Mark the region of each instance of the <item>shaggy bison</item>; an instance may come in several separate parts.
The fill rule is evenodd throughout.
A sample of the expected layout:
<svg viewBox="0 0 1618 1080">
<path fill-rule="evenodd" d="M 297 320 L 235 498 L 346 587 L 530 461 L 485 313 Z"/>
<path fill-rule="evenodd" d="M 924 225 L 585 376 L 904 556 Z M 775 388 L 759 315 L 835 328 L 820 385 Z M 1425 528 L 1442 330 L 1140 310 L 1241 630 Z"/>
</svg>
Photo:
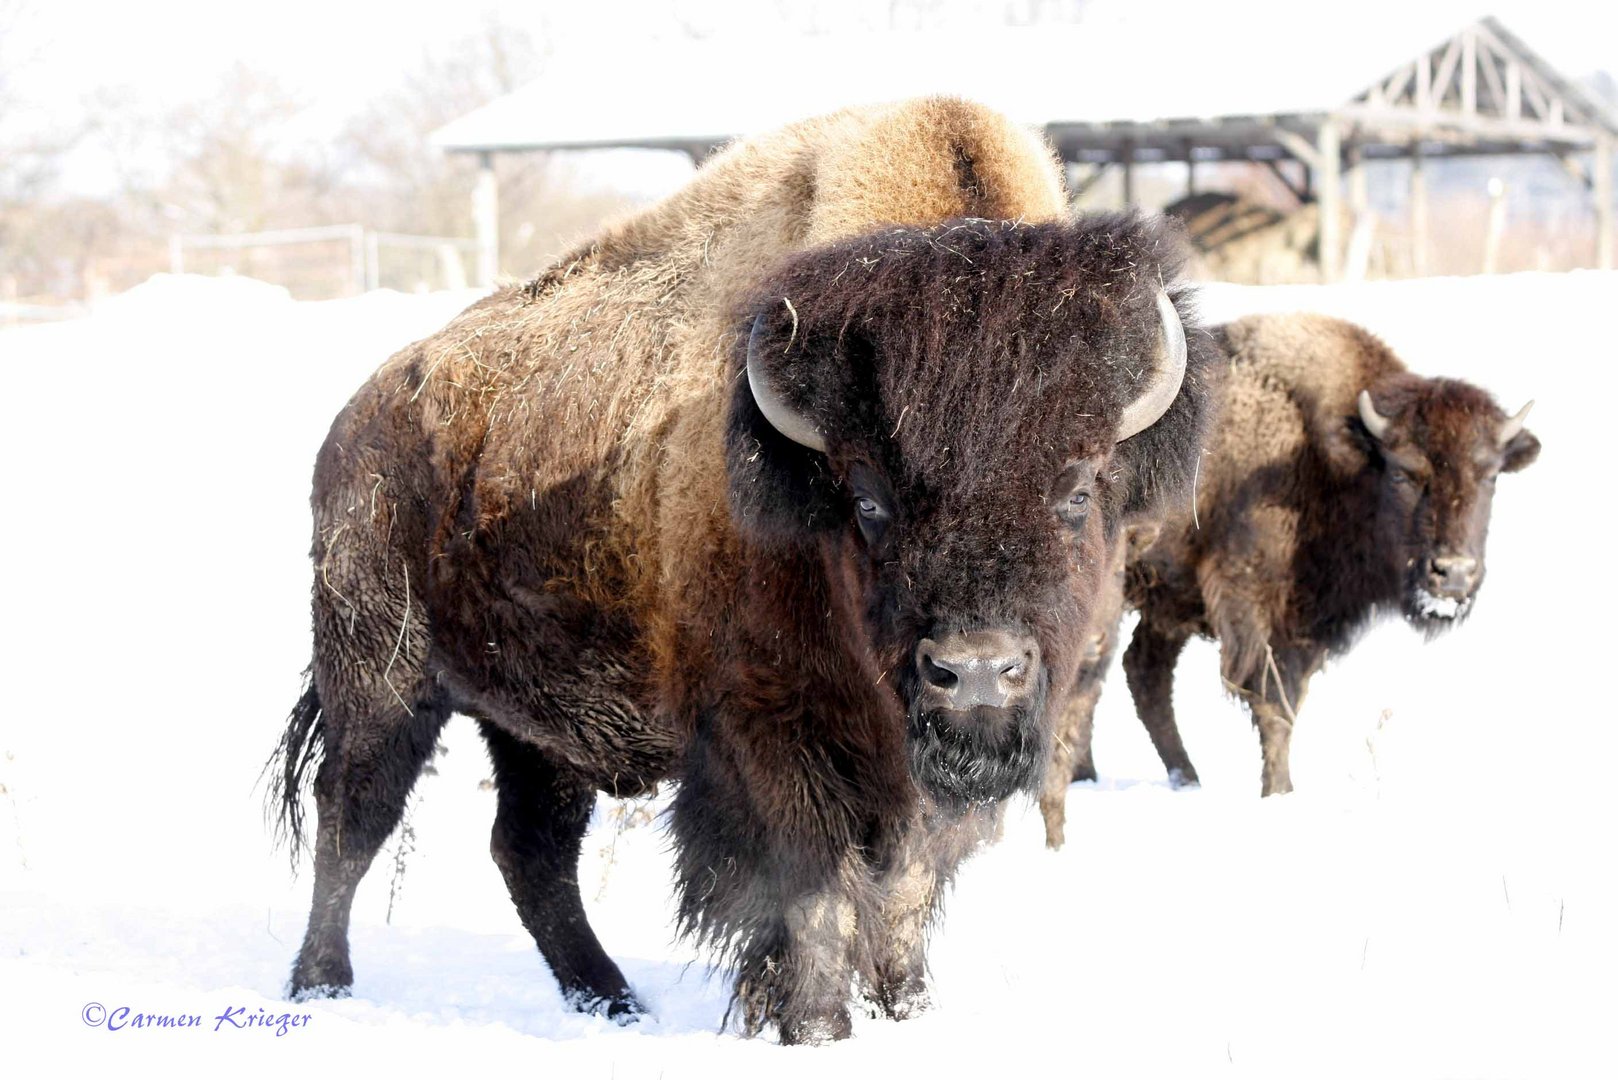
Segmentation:
<svg viewBox="0 0 1618 1080">
<path fill-rule="evenodd" d="M 1524 426 L 1528 406 L 1508 417 L 1483 390 L 1462 381 L 1413 376 L 1383 342 L 1357 326 L 1321 315 L 1253 316 L 1213 330 L 1229 362 L 1222 389 L 1223 413 L 1197 483 L 1196 505 L 1171 505 L 1159 539 L 1130 558 L 1124 591 L 1141 618 L 1124 658 L 1125 673 L 1139 713 L 1174 784 L 1198 782 L 1176 727 L 1171 704 L 1172 670 L 1189 635 L 1200 634 L 1220 642 L 1222 679 L 1250 708 L 1263 751 L 1263 795 L 1289 791 L 1288 742 L 1310 678 L 1328 656 L 1344 653 L 1375 616 L 1397 612 L 1430 637 L 1465 620 L 1484 576 L 1484 550 L 1497 474 L 1525 469 L 1538 455 L 1540 443 Z M 1095 776 L 1088 749 L 1093 700 L 1080 697 L 1066 713 L 1059 739 L 1084 750 L 1067 763 L 1054 759 L 1044 792 L 1049 843 L 1061 844 L 1061 806 L 1050 795 L 1076 776 Z"/>
<path fill-rule="evenodd" d="M 893 1018 L 924 1007 L 924 931 L 957 864 L 992 832 L 1001 800 L 1038 784 L 1049 744 L 1048 697 L 1074 680 L 1114 521 L 1188 494 L 1204 424 L 1204 375 L 1216 356 L 1166 292 L 1181 255 L 1158 228 L 1127 216 L 1065 222 L 1062 186 L 1047 148 L 996 114 L 943 98 L 841 113 L 729 148 L 666 202 L 622 221 L 526 287 L 502 289 L 387 362 L 342 410 L 316 460 L 312 676 L 280 746 L 283 809 L 296 839 L 300 786 L 312 771 L 317 813 L 313 910 L 290 983 L 294 995 L 344 993 L 352 980 L 346 932 L 353 891 L 391 829 L 446 717 L 473 716 L 488 744 L 498 793 L 491 847 L 517 909 L 568 999 L 625 1019 L 642 1008 L 587 923 L 575 875 L 581 840 L 597 791 L 629 796 L 676 778 L 672 815 L 680 924 L 734 967 L 732 1012 L 749 1035 L 773 1024 L 788 1043 L 845 1037 L 855 989 Z"/>
</svg>

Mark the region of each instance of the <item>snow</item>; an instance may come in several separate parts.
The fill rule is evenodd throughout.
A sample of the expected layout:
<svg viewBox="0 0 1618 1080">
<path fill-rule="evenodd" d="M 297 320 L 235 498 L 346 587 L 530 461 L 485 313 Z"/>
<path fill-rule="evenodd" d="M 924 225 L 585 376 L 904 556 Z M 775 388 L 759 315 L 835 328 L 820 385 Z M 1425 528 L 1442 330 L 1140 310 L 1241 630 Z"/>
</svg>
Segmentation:
<svg viewBox="0 0 1618 1080">
<path fill-rule="evenodd" d="M 362 885 L 353 916 L 354 998 L 292 1006 L 280 997 L 305 921 L 310 877 L 272 849 L 256 781 L 296 695 L 308 651 L 308 486 L 314 450 L 348 394 L 391 350 L 442 325 L 472 294 L 397 295 L 303 304 L 255 281 L 159 277 L 76 322 L 0 331 L 0 370 L 7 383 L 3 646 L 11 704 L 0 721 L 0 1040 L 10 1066 L 257 1075 L 359 1061 L 377 1072 L 465 1067 L 469 1060 L 546 1075 L 677 1076 L 916 1068 L 924 1075 L 979 1075 L 1025 1061 L 1103 1075 L 1582 1076 L 1610 1071 L 1618 890 L 1612 855 L 1614 732 L 1600 619 L 1614 596 L 1605 551 L 1607 409 L 1616 385 L 1608 317 L 1618 297 L 1618 275 L 1588 272 L 1322 287 L 1208 287 L 1201 306 L 1212 321 L 1253 310 L 1315 309 L 1354 318 L 1381 334 L 1419 371 L 1472 378 L 1513 409 L 1533 396 L 1542 460 L 1499 484 L 1485 586 L 1465 625 L 1429 644 L 1400 623 L 1383 625 L 1315 681 L 1293 742 L 1294 795 L 1259 799 L 1257 738 L 1219 687 L 1214 649 L 1195 642 L 1181 665 L 1177 703 L 1202 787 L 1172 791 L 1114 672 L 1096 720 L 1100 782 L 1071 789 L 1067 848 L 1046 853 L 1037 812 L 1017 801 L 1000 844 L 965 867 L 931 947 L 935 1010 L 903 1024 L 857 1016 L 852 1041 L 814 1050 L 715 1033 L 726 1006 L 727 980 L 672 934 L 668 835 L 604 799 L 586 843 L 580 878 L 596 929 L 654 1014 L 629 1029 L 569 1012 L 512 909 L 486 847 L 494 802 L 476 732 L 457 719 L 414 802 L 414 840 L 392 906 L 393 842 Z M 135 1013 L 201 1016 L 197 1028 L 107 1028 Z M 297 1028 L 214 1026 L 227 1008 L 236 1019 L 309 1015 Z"/>
</svg>

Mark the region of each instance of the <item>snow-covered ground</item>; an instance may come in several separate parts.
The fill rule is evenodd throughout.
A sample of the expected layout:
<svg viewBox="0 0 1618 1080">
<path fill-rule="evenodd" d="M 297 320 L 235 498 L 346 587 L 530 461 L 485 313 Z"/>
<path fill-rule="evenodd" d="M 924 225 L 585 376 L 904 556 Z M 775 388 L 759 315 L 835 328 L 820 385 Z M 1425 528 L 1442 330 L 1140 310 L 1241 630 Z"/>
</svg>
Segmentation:
<svg viewBox="0 0 1618 1080">
<path fill-rule="evenodd" d="M 305 921 L 310 878 L 272 849 L 255 783 L 292 703 L 308 656 L 308 485 L 314 450 L 347 394 L 393 349 L 441 325 L 469 295 L 391 295 L 301 305 L 254 281 L 159 277 L 78 322 L 0 332 L 6 508 L 0 542 L 7 707 L 0 724 L 0 1051 L 17 1076 L 92 1068 L 291 1075 L 324 1062 L 404 1075 L 465 1066 L 543 1076 L 815 1075 L 901 1069 L 932 1077 L 1055 1067 L 1064 1075 L 1609 1076 L 1618 948 L 1611 650 L 1602 636 L 1614 597 L 1608 545 L 1618 274 L 1579 273 L 1328 287 L 1207 289 L 1202 308 L 1214 321 L 1254 309 L 1309 308 L 1356 318 L 1386 337 L 1418 371 L 1472 378 L 1514 409 L 1530 396 L 1545 453 L 1531 470 L 1501 480 L 1483 596 L 1465 628 L 1429 646 L 1400 624 L 1382 626 L 1315 682 L 1293 744 L 1294 796 L 1259 800 L 1257 738 L 1219 689 L 1213 648 L 1197 643 L 1182 663 L 1178 697 L 1185 739 L 1205 786 L 1172 792 L 1116 677 L 1097 716 L 1096 755 L 1104 781 L 1071 789 L 1067 849 L 1046 853 L 1037 812 L 1017 803 L 1001 843 L 965 869 L 931 946 L 936 1010 L 905 1025 L 860 1017 L 847 1044 L 789 1049 L 715 1033 L 726 1004 L 726 980 L 672 934 L 666 834 L 604 799 L 587 842 L 582 881 L 597 931 L 655 1014 L 627 1030 L 566 1011 L 486 852 L 493 807 L 481 746 L 467 721 L 452 721 L 435 772 L 420 783 L 401 877 L 392 844 L 364 883 L 355 908 L 353 999 L 288 1007 L 280 994 Z M 200 1029 L 108 1029 L 118 1011 L 202 1016 Z M 298 1029 L 215 1027 L 218 1014 L 309 1013 Z"/>
</svg>

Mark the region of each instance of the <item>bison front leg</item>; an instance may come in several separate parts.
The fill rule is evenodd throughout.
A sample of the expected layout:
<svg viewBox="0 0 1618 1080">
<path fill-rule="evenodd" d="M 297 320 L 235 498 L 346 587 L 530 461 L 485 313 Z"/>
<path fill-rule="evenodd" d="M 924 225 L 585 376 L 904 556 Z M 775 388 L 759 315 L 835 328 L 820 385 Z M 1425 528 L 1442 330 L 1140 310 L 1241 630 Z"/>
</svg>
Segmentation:
<svg viewBox="0 0 1618 1080">
<path fill-rule="evenodd" d="M 1138 713 L 1166 769 L 1171 786 L 1197 785 L 1200 781 L 1182 742 L 1173 711 L 1172 694 L 1174 670 L 1187 639 L 1184 635 L 1163 633 L 1152 627 L 1143 616 L 1124 655 L 1123 663 L 1127 681 Z"/>
<path fill-rule="evenodd" d="M 1058 722 L 1039 800 L 1040 807 L 1045 824 L 1047 846 L 1053 850 L 1061 849 L 1065 839 L 1065 808 L 1068 789 L 1072 782 L 1097 779 L 1091 752 L 1094 713 L 1101 691 L 1100 671 L 1081 671 L 1079 686 L 1070 698 Z"/>
<path fill-rule="evenodd" d="M 1045 823 L 1047 847 L 1059 850 L 1065 841 L 1065 805 L 1068 787 L 1071 783 L 1098 779 L 1092 752 L 1094 715 L 1102 690 L 1103 682 L 1115 652 L 1121 619 L 1122 591 L 1121 568 L 1119 574 L 1117 601 L 1110 614 L 1102 617 L 1088 640 L 1072 695 L 1056 726 L 1051 757 L 1040 797 L 1040 806 Z"/>
<path fill-rule="evenodd" d="M 936 904 L 939 876 L 933 867 L 918 857 L 888 879 L 878 917 L 878 928 L 871 945 L 875 983 L 865 994 L 884 1016 L 894 1020 L 907 1020 L 924 1012 L 932 1005 L 926 979 L 925 945 L 927 928 Z"/>
<path fill-rule="evenodd" d="M 560 986 L 564 999 L 580 1011 L 601 1013 L 626 1023 L 644 1011 L 616 964 L 608 957 L 587 920 L 577 879 L 581 845 L 597 795 L 590 783 L 555 765 L 541 751 L 485 721 L 481 725 L 494 770 L 498 801 L 490 852 L 502 872 L 515 907 Z"/>
<path fill-rule="evenodd" d="M 1290 775 L 1290 739 L 1311 676 L 1319 667 L 1321 655 L 1311 650 L 1289 648 L 1266 652 L 1264 665 L 1260 672 L 1247 680 L 1242 690 L 1260 740 L 1262 755 L 1262 797 L 1294 791 Z"/>
<path fill-rule="evenodd" d="M 732 1009 L 739 1012 L 743 1033 L 753 1037 L 773 1023 L 783 1044 L 816 1044 L 848 1038 L 852 1030 L 848 1005 L 853 983 L 852 945 L 856 926 L 855 904 L 840 888 L 833 887 L 797 897 L 786 904 L 783 918 L 772 927 L 755 932 L 739 953 Z M 768 883 L 758 882 L 764 892 L 772 891 Z"/>
<path fill-rule="evenodd" d="M 676 845 L 681 931 L 721 951 L 732 964 L 735 978 L 732 1001 L 724 1023 L 735 1021 L 742 1032 L 751 1037 L 774 1025 L 783 1043 L 819 1043 L 848 1037 L 850 1030 L 849 1002 L 853 991 L 858 856 L 850 849 L 847 828 L 834 828 L 820 799 L 793 804 L 794 819 L 783 822 L 781 794 L 744 782 L 735 747 L 698 730 L 670 814 Z M 779 774 L 761 772 L 754 780 L 767 782 Z M 805 791 L 816 781 L 799 773 Z M 759 813 L 773 804 L 778 813 Z"/>
</svg>

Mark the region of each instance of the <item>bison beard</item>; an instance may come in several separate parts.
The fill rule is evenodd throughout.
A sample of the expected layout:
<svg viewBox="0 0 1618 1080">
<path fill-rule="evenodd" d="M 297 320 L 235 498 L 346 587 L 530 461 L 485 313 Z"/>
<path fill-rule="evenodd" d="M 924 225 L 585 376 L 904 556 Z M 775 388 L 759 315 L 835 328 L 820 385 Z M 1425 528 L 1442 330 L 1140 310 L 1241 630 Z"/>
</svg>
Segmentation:
<svg viewBox="0 0 1618 1080">
<path fill-rule="evenodd" d="M 1046 694 L 1043 682 L 1038 692 L 1028 705 L 1005 709 L 978 707 L 963 717 L 957 712 L 911 708 L 907 728 L 910 773 L 916 783 L 942 805 L 955 810 L 997 802 L 1017 793 L 1031 790 L 1040 778 L 1049 750 L 1048 724 L 1042 723 Z"/>
</svg>

